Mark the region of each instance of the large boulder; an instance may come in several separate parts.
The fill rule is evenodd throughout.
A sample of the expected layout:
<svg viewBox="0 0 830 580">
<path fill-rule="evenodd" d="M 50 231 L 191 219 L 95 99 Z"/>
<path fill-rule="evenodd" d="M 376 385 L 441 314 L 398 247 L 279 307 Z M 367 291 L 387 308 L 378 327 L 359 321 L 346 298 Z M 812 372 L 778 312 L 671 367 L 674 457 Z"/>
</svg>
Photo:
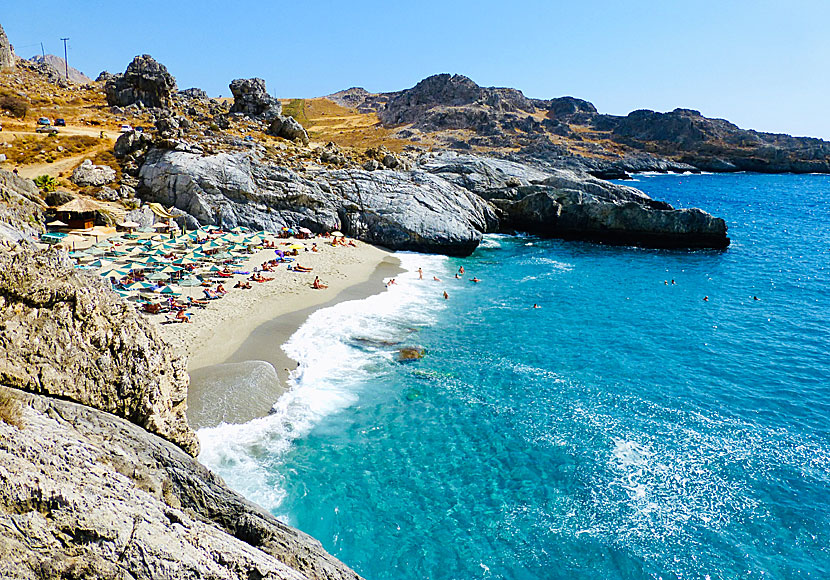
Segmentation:
<svg viewBox="0 0 830 580">
<path fill-rule="evenodd" d="M 276 136 L 282 137 L 291 141 L 296 141 L 308 145 L 309 141 L 309 137 L 302 125 L 291 116 L 285 116 L 279 115 L 274 118 L 269 126 L 267 133 Z"/>
<path fill-rule="evenodd" d="M 14 67 L 16 62 L 16 57 L 13 49 L 5 32 L 0 25 L 0 69 Z"/>
<path fill-rule="evenodd" d="M 164 65 L 158 62 L 149 55 L 135 56 L 123 74 L 114 75 L 106 81 L 105 90 L 108 104 L 112 106 L 127 106 L 133 104 L 138 104 L 148 107 L 169 108 L 173 103 L 173 96 L 177 91 L 175 78 L 170 74 Z"/>
<path fill-rule="evenodd" d="M 121 134 L 114 145 L 113 153 L 116 158 L 123 158 L 132 155 L 146 153 L 146 150 L 153 144 L 153 139 L 144 132 L 132 130 Z"/>
<path fill-rule="evenodd" d="M 301 226 L 320 232 L 341 229 L 350 236 L 394 249 L 414 250 L 466 256 L 476 248 L 484 231 L 495 227 L 496 217 L 489 204 L 464 189 L 425 171 L 399 172 L 375 172 L 348 170 L 307 172 L 301 175 L 285 167 L 263 164 L 244 154 L 222 154 L 204 157 L 183 152 L 154 150 L 149 153 L 140 173 L 141 182 L 140 195 L 145 199 L 181 209 L 202 224 L 220 224 L 224 227 L 245 226 L 257 229 L 276 229 Z"/>
<path fill-rule="evenodd" d="M 185 359 L 160 339 L 155 328 L 124 300 L 104 287 L 96 276 L 80 273 L 58 253 L 46 251 L 34 253 L 26 251 L 17 253 L 0 252 L 0 384 L 35 393 L 72 400 L 118 415 L 176 444 L 195 456 L 200 446 L 195 434 L 190 428 L 185 415 L 188 380 Z"/>
<path fill-rule="evenodd" d="M 94 165 L 91 160 L 85 159 L 73 172 L 71 178 L 72 182 L 81 187 L 92 186 L 101 186 L 110 183 L 115 180 L 117 174 L 115 170 L 105 165 Z"/>
<path fill-rule="evenodd" d="M 230 112 L 239 112 L 251 117 L 269 120 L 279 116 L 282 109 L 279 101 L 267 93 L 265 81 L 260 78 L 252 78 L 248 79 L 235 79 L 228 85 L 235 100 Z"/>
</svg>

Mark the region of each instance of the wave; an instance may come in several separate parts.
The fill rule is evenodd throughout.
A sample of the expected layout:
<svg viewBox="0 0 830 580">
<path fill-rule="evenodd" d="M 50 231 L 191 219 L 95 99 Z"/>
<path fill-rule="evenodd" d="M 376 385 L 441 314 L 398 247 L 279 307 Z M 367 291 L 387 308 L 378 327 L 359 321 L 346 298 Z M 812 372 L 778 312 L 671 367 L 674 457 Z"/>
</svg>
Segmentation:
<svg viewBox="0 0 830 580">
<path fill-rule="evenodd" d="M 278 470 L 294 441 L 307 435 L 324 419 L 360 401 L 360 390 L 367 376 L 380 370 L 394 358 L 397 344 L 403 344 L 413 329 L 431 324 L 446 306 L 431 276 L 450 276 L 447 257 L 400 252 L 396 254 L 404 271 L 384 292 L 362 300 L 345 302 L 314 312 L 282 348 L 300 366 L 290 375 L 288 391 L 276 401 L 270 415 L 242 424 L 223 424 L 197 431 L 203 448 L 199 460 L 219 473 L 232 488 L 271 511 L 277 510 L 285 497 Z M 418 267 L 424 270 L 424 280 L 419 280 Z"/>
</svg>

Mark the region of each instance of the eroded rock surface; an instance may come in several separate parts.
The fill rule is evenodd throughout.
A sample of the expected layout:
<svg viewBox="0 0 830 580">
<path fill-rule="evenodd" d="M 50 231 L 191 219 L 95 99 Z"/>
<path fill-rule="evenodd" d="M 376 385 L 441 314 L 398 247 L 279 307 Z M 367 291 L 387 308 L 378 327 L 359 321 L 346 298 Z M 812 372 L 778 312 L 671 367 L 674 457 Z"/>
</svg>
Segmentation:
<svg viewBox="0 0 830 580">
<path fill-rule="evenodd" d="M 72 172 L 71 180 L 77 185 L 82 187 L 89 186 L 101 186 L 110 183 L 116 179 L 116 171 L 110 167 L 105 165 L 94 165 L 91 160 L 86 159 Z"/>
<path fill-rule="evenodd" d="M 145 199 L 181 209 L 201 224 L 216 223 L 230 228 L 239 225 L 260 229 L 278 230 L 283 227 L 306 227 L 318 232 L 341 230 L 353 237 L 393 249 L 402 249 L 459 255 L 467 255 L 475 249 L 484 231 L 495 227 L 496 218 L 489 204 L 464 189 L 426 171 L 405 172 L 348 170 L 306 172 L 302 175 L 286 167 L 262 164 L 246 154 L 222 154 L 206 157 L 182 152 L 153 150 L 149 153 L 140 173 L 141 183 L 140 193 Z"/>
<path fill-rule="evenodd" d="M 5 32 L 0 25 L 0 69 L 14 67 L 16 62 L 16 58 L 13 49 Z"/>
<path fill-rule="evenodd" d="M 169 108 L 173 103 L 173 97 L 177 91 L 176 79 L 170 74 L 165 66 L 148 55 L 135 56 L 123 74 L 112 75 L 106 82 L 105 89 L 108 104 L 112 106 L 126 106 L 134 104 L 139 104 L 146 107 Z"/>
<path fill-rule="evenodd" d="M 194 455 L 198 453 L 198 442 L 185 417 L 188 380 L 185 359 L 160 340 L 154 327 L 137 313 L 134 307 L 104 287 L 96 277 L 77 272 L 58 252 L 25 252 L 0 252 L 0 383 L 31 392 L 69 399 L 113 413 L 175 443 Z"/>
<path fill-rule="evenodd" d="M 323 550 L 318 541 L 284 524 L 226 487 L 222 480 L 175 446 L 116 416 L 85 406 L 0 387 L 0 400 L 12 403 L 15 427 L 0 416 L 0 577 L 27 580 L 47 578 L 108 578 L 140 580 L 218 579 L 359 580 L 359 576 Z"/>
</svg>

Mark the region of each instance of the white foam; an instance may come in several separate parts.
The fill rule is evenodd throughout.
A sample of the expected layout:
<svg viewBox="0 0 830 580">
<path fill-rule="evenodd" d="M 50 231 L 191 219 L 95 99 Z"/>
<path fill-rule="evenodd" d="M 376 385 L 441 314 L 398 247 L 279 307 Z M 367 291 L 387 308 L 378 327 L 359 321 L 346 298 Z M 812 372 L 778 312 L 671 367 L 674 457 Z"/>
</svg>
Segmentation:
<svg viewBox="0 0 830 580">
<path fill-rule="evenodd" d="M 346 302 L 314 312 L 282 348 L 300 364 L 289 380 L 290 390 L 276 402 L 270 415 L 239 425 L 224 424 L 198 431 L 202 446 L 201 461 L 221 474 L 229 485 L 250 499 L 271 510 L 277 508 L 285 497 L 280 481 L 279 466 L 294 440 L 306 436 L 321 420 L 359 402 L 360 388 L 367 376 L 394 356 L 392 344 L 406 339 L 414 328 L 429 325 L 447 304 L 441 298 L 441 287 L 432 280 L 432 276 L 450 276 L 446 257 L 401 252 L 396 254 L 405 270 L 385 292 L 363 300 Z M 418 267 L 424 270 L 424 279 L 419 281 Z"/>
</svg>

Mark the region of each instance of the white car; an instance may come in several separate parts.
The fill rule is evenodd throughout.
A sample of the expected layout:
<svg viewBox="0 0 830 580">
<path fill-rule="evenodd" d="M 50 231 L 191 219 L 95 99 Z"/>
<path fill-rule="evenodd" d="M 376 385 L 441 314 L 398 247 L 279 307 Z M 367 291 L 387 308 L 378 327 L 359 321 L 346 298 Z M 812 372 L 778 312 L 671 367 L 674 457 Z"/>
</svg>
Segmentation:
<svg viewBox="0 0 830 580">
<path fill-rule="evenodd" d="M 120 127 L 119 132 L 124 133 L 132 131 L 134 129 L 128 124 L 122 124 Z"/>
</svg>

